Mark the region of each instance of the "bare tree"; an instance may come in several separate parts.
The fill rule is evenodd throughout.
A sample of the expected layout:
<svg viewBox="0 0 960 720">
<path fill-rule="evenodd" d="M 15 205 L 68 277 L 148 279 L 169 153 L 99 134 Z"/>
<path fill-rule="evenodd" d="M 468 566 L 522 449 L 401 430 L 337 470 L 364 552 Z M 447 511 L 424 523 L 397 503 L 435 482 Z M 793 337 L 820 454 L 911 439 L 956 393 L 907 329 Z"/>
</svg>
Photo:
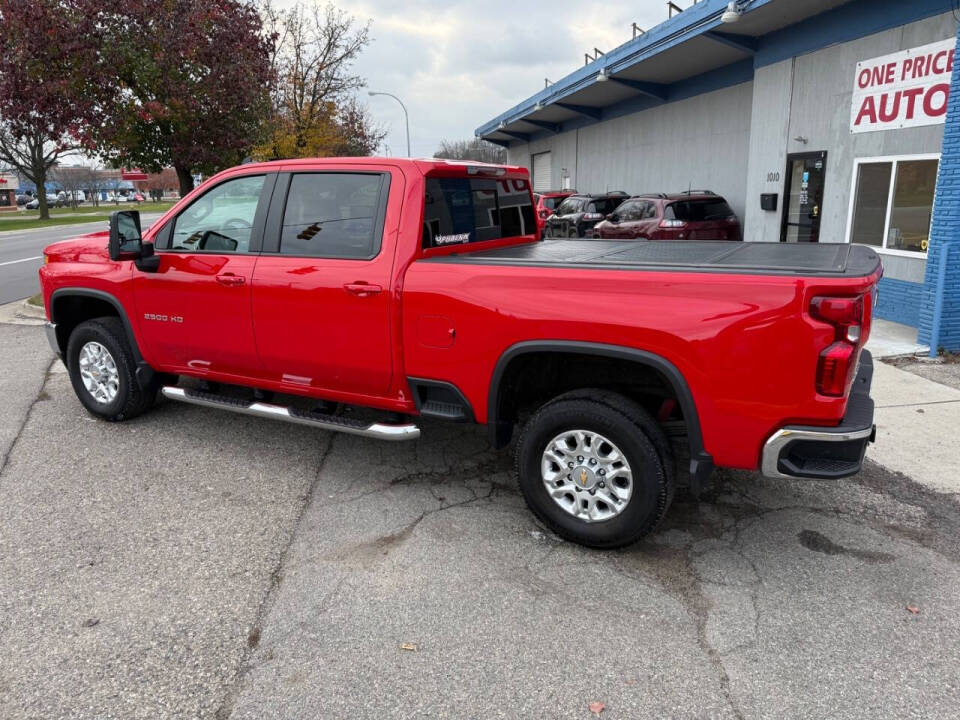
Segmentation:
<svg viewBox="0 0 960 720">
<path fill-rule="evenodd" d="M 331 147 L 377 147 L 384 133 L 365 118 L 365 109 L 352 100 L 352 93 L 365 86 L 365 80 L 351 70 L 353 63 L 370 40 L 370 21 L 360 26 L 354 18 L 331 3 L 324 5 L 299 2 L 286 10 L 278 10 L 267 0 L 260 5 L 265 35 L 273 40 L 271 61 L 276 82 L 271 94 L 272 108 L 266 126 L 266 140 L 256 154 L 264 159 L 327 154 Z M 364 130 L 360 139 L 349 138 L 350 131 Z"/>
<path fill-rule="evenodd" d="M 442 140 L 438 149 L 433 157 L 455 160 L 469 160 L 497 164 L 504 164 L 508 158 L 505 148 L 475 137 L 473 140 L 464 140 L 452 141 Z"/>
<path fill-rule="evenodd" d="M 61 158 L 75 151 L 76 146 L 68 142 L 51 142 L 43 130 L 30 133 L 13 133 L 6 127 L 0 127 L 0 161 L 14 168 L 24 177 L 35 185 L 40 204 L 40 218 L 49 217 L 45 186 L 50 171 Z"/>
<path fill-rule="evenodd" d="M 98 207 L 100 203 L 100 195 L 111 179 L 104 170 L 98 163 L 91 163 L 86 165 L 82 165 L 77 169 L 82 180 L 83 187 L 94 207 Z"/>
<path fill-rule="evenodd" d="M 51 180 L 57 182 L 68 196 L 71 207 L 76 208 L 78 204 L 78 198 L 81 192 L 85 192 L 85 168 L 74 166 L 66 166 L 59 164 L 51 168 L 48 174 Z"/>
</svg>

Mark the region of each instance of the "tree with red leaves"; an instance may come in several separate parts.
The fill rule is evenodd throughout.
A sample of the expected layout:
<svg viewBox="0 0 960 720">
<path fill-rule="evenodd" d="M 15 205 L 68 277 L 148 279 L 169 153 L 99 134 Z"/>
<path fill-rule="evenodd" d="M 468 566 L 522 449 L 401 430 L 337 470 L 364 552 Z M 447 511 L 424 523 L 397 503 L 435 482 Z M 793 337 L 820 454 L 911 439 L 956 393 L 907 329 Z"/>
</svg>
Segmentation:
<svg viewBox="0 0 960 720">
<path fill-rule="evenodd" d="M 84 128 L 94 109 L 92 101 L 83 90 L 86 71 L 96 63 L 97 55 L 94 28 L 89 18 L 82 14 L 73 0 L 0 0 L 0 161 L 16 169 L 36 185 L 41 220 L 49 217 L 45 186 L 49 172 L 62 156 L 80 148 L 85 140 Z"/>
<path fill-rule="evenodd" d="M 192 189 L 194 172 L 208 174 L 242 161 L 260 136 L 262 121 L 269 109 L 269 92 L 273 82 L 270 55 L 271 38 L 264 37 L 261 17 L 252 3 L 239 0 L 128 0 L 116 4 L 93 0 L 76 0 L 84 4 L 87 17 L 94 18 L 101 37 L 101 55 L 96 72 L 90 76 L 90 95 L 97 95 L 102 108 L 101 121 L 91 129 L 99 151 L 114 165 L 140 168 L 159 173 L 166 165 L 175 168 L 182 196 Z"/>
</svg>

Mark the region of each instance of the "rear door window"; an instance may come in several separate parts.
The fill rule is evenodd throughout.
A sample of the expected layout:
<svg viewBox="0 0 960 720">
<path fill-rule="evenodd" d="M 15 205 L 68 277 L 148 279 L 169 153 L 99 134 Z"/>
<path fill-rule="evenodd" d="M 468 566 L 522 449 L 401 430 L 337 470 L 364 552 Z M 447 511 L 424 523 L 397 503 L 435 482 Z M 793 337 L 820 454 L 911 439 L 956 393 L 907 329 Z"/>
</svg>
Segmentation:
<svg viewBox="0 0 960 720">
<path fill-rule="evenodd" d="M 354 259 L 371 259 L 379 253 L 382 231 L 380 220 L 388 184 L 383 173 L 361 173 L 329 172 L 325 173 L 299 173 L 292 176 L 283 217 L 279 251 L 281 255 Z"/>
<path fill-rule="evenodd" d="M 667 209 L 672 211 L 672 216 L 668 219 L 675 219 L 689 222 L 722 220 L 732 216 L 733 212 L 724 199 L 712 199 L 679 201 L 671 204 Z"/>
<path fill-rule="evenodd" d="M 538 231 L 528 182 L 522 179 L 499 180 L 484 178 L 427 178 L 426 183 L 422 245 L 426 248 L 485 241 L 534 234 Z"/>
</svg>

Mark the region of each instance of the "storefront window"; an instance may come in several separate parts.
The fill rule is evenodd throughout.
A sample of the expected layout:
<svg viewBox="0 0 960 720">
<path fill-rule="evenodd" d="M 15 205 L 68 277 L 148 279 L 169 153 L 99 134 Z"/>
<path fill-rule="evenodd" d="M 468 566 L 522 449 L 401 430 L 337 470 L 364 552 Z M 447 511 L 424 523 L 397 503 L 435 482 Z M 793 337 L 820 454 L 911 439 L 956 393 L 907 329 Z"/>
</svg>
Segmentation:
<svg viewBox="0 0 960 720">
<path fill-rule="evenodd" d="M 930 156 L 883 159 L 863 159 L 856 162 L 854 172 L 855 184 L 851 208 L 850 241 L 900 251 L 925 253 L 928 245 L 939 159 Z"/>
<path fill-rule="evenodd" d="M 851 242 L 881 246 L 883 241 L 892 164 L 886 161 L 885 163 L 863 163 L 858 166 L 857 186 L 854 203 L 853 227 L 851 237 Z"/>
<path fill-rule="evenodd" d="M 926 252 L 928 245 L 934 195 L 938 169 L 938 160 L 920 160 L 897 162 L 897 168 L 892 207 L 887 238 L 887 247 L 897 249 L 921 252 Z"/>
</svg>

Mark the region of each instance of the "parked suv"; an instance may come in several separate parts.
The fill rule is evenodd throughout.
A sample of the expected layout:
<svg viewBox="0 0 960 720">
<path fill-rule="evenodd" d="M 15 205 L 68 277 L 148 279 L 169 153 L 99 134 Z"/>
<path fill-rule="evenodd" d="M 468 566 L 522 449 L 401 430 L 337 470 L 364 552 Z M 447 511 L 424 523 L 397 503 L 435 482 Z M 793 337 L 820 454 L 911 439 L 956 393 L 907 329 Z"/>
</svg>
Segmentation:
<svg viewBox="0 0 960 720">
<path fill-rule="evenodd" d="M 593 237 L 594 226 L 608 215 L 614 212 L 617 208 L 628 196 L 622 191 L 593 195 L 579 194 L 571 196 L 564 200 L 552 215 L 546 219 L 543 235 L 546 238 L 574 238 Z"/>
<path fill-rule="evenodd" d="M 546 219 L 550 217 L 562 203 L 565 199 L 577 193 L 575 190 L 566 190 L 564 191 L 549 191 L 541 193 L 535 193 L 533 196 L 539 235 L 542 237 L 545 225 Z"/>
<path fill-rule="evenodd" d="M 606 239 L 688 240 L 742 240 L 740 222 L 724 198 L 710 191 L 687 191 L 670 195 L 661 193 L 636 196 L 625 201 L 594 229 L 594 237 Z"/>
</svg>

